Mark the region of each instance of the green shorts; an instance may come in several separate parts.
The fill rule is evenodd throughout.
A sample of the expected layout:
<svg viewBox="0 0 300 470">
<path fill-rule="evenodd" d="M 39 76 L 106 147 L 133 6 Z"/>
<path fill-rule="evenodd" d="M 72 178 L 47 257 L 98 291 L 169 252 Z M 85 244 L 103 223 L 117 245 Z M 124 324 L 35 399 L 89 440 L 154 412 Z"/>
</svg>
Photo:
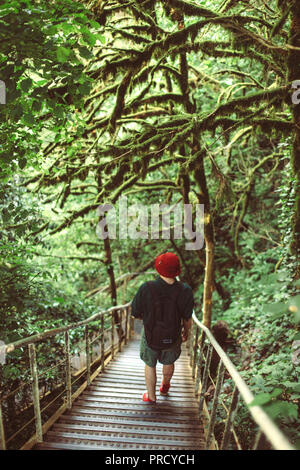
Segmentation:
<svg viewBox="0 0 300 470">
<path fill-rule="evenodd" d="M 170 365 L 174 363 L 179 357 L 181 353 L 181 337 L 178 341 L 172 348 L 164 350 L 159 350 L 159 351 L 151 349 L 148 345 L 145 336 L 143 328 L 141 333 L 140 352 L 140 358 L 150 367 L 155 367 L 158 361 L 164 365 Z"/>
</svg>

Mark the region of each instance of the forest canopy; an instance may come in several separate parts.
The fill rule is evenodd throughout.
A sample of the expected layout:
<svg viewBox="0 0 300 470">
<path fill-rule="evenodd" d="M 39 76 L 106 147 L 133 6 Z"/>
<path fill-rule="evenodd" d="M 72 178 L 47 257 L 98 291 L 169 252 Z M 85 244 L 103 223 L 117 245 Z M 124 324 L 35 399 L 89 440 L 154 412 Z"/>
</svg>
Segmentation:
<svg viewBox="0 0 300 470">
<path fill-rule="evenodd" d="M 155 275 L 154 257 L 164 251 L 173 251 L 180 257 L 183 278 L 194 290 L 196 316 L 211 328 L 219 320 L 226 321 L 238 348 L 236 359 L 246 379 L 258 394 L 280 389 L 276 405 L 272 397 L 266 404 L 268 411 L 295 441 L 300 427 L 297 379 L 299 364 L 291 361 L 294 342 L 299 340 L 300 306 L 300 105 L 297 101 L 300 76 L 300 4 L 295 0 L 132 0 L 2 0 L 0 6 L 0 184 L 0 340 L 9 343 L 38 332 L 87 317 L 98 309 L 130 301 L 141 283 Z M 117 208 L 125 196 L 129 205 L 190 204 L 195 216 L 197 204 L 204 206 L 204 244 L 199 250 L 185 250 L 186 239 L 158 237 L 101 239 L 97 230 L 104 214 L 99 213 L 99 206 L 109 204 Z M 5 387 L 17 386 L 23 373 L 16 354 L 5 377 Z"/>
</svg>

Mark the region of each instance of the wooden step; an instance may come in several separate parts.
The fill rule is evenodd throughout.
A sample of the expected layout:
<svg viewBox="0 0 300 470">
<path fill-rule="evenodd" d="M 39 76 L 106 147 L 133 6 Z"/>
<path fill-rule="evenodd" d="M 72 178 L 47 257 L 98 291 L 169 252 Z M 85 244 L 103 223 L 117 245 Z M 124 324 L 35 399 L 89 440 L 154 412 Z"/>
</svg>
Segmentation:
<svg viewBox="0 0 300 470">
<path fill-rule="evenodd" d="M 160 396 L 159 389 L 162 379 L 162 366 L 158 362 L 157 369 L 157 400 L 156 404 L 142 402 L 142 394 L 146 389 L 144 371 L 144 364 L 139 357 L 139 341 L 132 341 L 109 363 L 103 372 L 97 376 L 91 384 L 74 402 L 71 410 L 66 411 L 44 436 L 44 442 L 34 446 L 38 450 L 128 450 L 132 449 L 145 450 L 199 450 L 205 448 L 204 433 L 202 422 L 199 418 L 198 406 L 188 358 L 184 347 L 180 358 L 175 364 L 175 371 L 171 382 L 171 386 L 168 396 Z"/>
</svg>

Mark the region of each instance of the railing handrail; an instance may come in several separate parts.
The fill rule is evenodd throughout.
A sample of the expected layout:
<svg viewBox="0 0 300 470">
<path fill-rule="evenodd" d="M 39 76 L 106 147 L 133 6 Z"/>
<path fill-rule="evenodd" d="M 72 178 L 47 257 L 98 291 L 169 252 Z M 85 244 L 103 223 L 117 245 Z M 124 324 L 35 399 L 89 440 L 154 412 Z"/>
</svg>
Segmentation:
<svg viewBox="0 0 300 470">
<path fill-rule="evenodd" d="M 193 312 L 192 318 L 196 325 L 203 330 L 226 368 L 245 402 L 254 420 L 264 434 L 276 450 L 295 450 L 284 435 L 278 428 L 262 408 L 261 406 L 248 406 L 253 401 L 254 396 L 249 388 L 227 355 L 215 339 L 210 330 L 197 319 L 194 310 Z"/>
<path fill-rule="evenodd" d="M 34 411 L 34 417 L 29 420 L 16 432 L 6 438 L 2 411 L 2 402 L 10 396 L 18 391 L 18 388 L 11 392 L 7 396 L 0 399 L 0 450 L 5 450 L 7 447 L 7 443 L 12 441 L 30 424 L 35 420 L 35 432 L 26 443 L 22 445 L 21 450 L 26 449 L 30 449 L 38 442 L 43 442 L 43 436 L 63 412 L 71 408 L 73 402 L 101 371 L 103 372 L 108 362 L 113 359 L 116 352 L 122 350 L 122 345 L 127 344 L 132 334 L 132 326 L 130 316 L 130 309 L 131 301 L 125 304 L 113 306 L 97 313 L 84 320 L 74 323 L 62 327 L 44 331 L 39 334 L 30 336 L 9 344 L 4 347 L 2 345 L 0 352 L 4 351 L 9 352 L 26 345 L 28 346 L 29 360 L 31 376 L 31 380 L 26 383 L 22 384 L 22 388 L 31 383 L 32 393 L 32 404 Z M 62 393 L 60 393 L 41 410 L 41 397 L 39 385 L 40 374 L 38 372 L 38 365 L 35 344 L 47 338 L 51 337 L 64 332 L 64 348 L 62 352 L 64 359 L 61 363 L 65 363 L 65 387 L 63 391 L 64 396 L 63 398 L 64 402 L 44 424 L 42 422 L 42 413 L 48 406 L 53 404 L 57 399 L 61 399 Z M 83 336 L 85 343 L 85 347 L 86 365 L 79 377 L 72 381 L 70 343 L 69 330 L 85 325 L 85 330 Z M 99 328 L 99 334 L 96 339 L 100 344 L 100 354 L 91 364 L 91 346 L 94 341 L 90 341 L 90 334 L 89 323 L 97 320 L 100 322 Z M 110 332 L 110 339 L 108 348 L 106 348 L 106 341 L 105 337 L 107 332 Z M 86 380 L 74 391 L 73 386 L 79 380 Z M 105 314 L 109 314 L 108 318 L 110 326 L 105 325 Z M 118 318 L 115 318 L 114 312 L 117 312 Z M 117 340 L 114 336 L 117 328 Z"/>
<path fill-rule="evenodd" d="M 56 335 L 87 324 L 95 320 L 101 316 L 112 311 L 117 310 L 123 309 L 127 307 L 131 304 L 131 301 L 128 303 L 116 306 L 113 306 L 105 310 L 99 312 L 91 316 L 84 320 L 61 327 L 55 328 L 50 330 L 46 330 L 41 333 L 24 338 L 15 342 L 10 343 L 1 347 L 2 351 L 7 354 L 21 347 L 25 346 L 29 344 L 38 342 L 50 337 L 56 336 Z"/>
</svg>

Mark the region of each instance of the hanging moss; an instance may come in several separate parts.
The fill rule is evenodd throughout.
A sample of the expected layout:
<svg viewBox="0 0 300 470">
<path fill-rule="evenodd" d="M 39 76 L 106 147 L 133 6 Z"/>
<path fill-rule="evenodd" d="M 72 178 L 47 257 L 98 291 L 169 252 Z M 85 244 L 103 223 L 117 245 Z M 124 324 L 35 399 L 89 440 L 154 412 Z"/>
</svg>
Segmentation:
<svg viewBox="0 0 300 470">
<path fill-rule="evenodd" d="M 147 176 L 162 166 L 175 165 L 176 182 L 168 183 L 168 189 L 178 187 L 186 199 L 190 191 L 190 173 L 196 174 L 199 181 L 203 176 L 203 160 L 208 158 L 206 150 L 200 147 L 202 138 L 215 136 L 226 143 L 235 129 L 251 124 L 255 133 L 289 135 L 293 129 L 293 124 L 276 112 L 291 102 L 288 87 L 280 85 L 286 81 L 287 54 L 283 54 L 283 40 L 272 43 L 270 37 L 278 32 L 284 23 L 284 7 L 279 21 L 272 25 L 257 12 L 257 17 L 250 17 L 247 10 L 240 14 L 230 13 L 237 3 L 231 0 L 224 1 L 221 9 L 216 12 L 202 7 L 200 3 L 184 0 L 120 2 L 116 0 L 103 6 L 94 14 L 103 25 L 100 34 L 107 34 L 106 49 L 97 48 L 94 59 L 87 68 L 88 76 L 94 80 L 93 91 L 87 99 L 79 117 L 85 122 L 84 132 L 75 129 L 65 138 L 44 148 L 44 156 L 54 155 L 47 174 L 40 173 L 29 180 L 42 187 L 55 184 L 62 207 L 67 208 L 69 194 L 74 194 L 70 189 L 75 179 L 83 179 L 99 175 L 98 182 L 99 192 L 92 204 L 84 203 L 84 207 L 72 212 L 56 230 L 60 230 L 90 211 L 106 198 L 114 201 L 127 188 L 159 188 L 162 183 L 152 184 L 147 183 Z M 231 100 L 223 95 L 225 101 L 217 102 L 220 86 L 216 77 L 212 81 L 213 85 L 210 89 L 200 73 L 195 85 L 199 94 L 192 101 L 191 76 L 206 67 L 207 58 L 234 58 L 238 69 L 242 59 L 247 59 L 247 67 L 252 59 L 254 71 L 259 69 L 261 75 L 264 66 L 269 75 L 259 79 L 257 84 L 267 88 L 251 93 L 237 93 Z M 213 167 L 214 176 L 220 180 L 217 201 L 221 201 L 227 190 L 225 181 L 217 168 Z M 168 15 L 167 32 L 155 15 L 162 5 Z M 206 40 L 208 27 L 223 34 L 220 41 Z M 66 157 L 66 150 L 82 141 L 80 153 L 76 150 L 72 156 Z M 270 77 L 277 81 L 277 88 L 270 89 Z M 107 130 L 114 134 L 113 143 Z M 184 16 L 189 17 L 184 25 Z M 122 41 L 120 48 L 116 41 Z M 195 68 L 196 58 L 199 62 Z"/>
<path fill-rule="evenodd" d="M 150 42 L 152 41 L 148 38 L 147 37 L 136 34 L 130 33 L 126 27 L 126 29 L 122 28 L 117 28 L 119 29 L 113 28 L 112 29 L 113 31 L 117 33 L 122 37 L 126 39 L 130 39 L 133 43 L 138 44 L 146 44 Z"/>
<path fill-rule="evenodd" d="M 132 72 L 130 70 L 124 77 L 121 83 L 118 88 L 117 93 L 117 95 L 115 107 L 109 120 L 109 127 L 113 132 L 115 129 L 116 121 L 122 114 L 122 113 L 124 106 L 124 101 L 126 92 L 130 84 L 130 81 L 132 76 Z"/>
</svg>

